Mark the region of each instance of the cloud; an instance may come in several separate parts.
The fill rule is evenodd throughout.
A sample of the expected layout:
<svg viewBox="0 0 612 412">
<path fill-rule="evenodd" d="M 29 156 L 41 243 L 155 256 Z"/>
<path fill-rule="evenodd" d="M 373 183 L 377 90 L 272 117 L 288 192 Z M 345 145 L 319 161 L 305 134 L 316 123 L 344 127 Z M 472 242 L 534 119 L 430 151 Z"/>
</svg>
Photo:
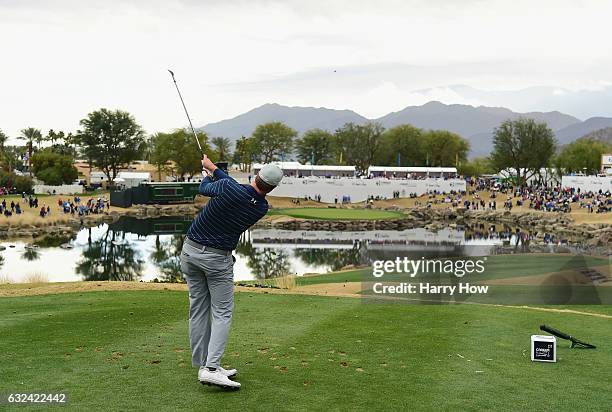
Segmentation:
<svg viewBox="0 0 612 412">
<path fill-rule="evenodd" d="M 612 82 L 612 57 L 608 43 L 612 30 L 607 20 L 612 11 L 612 3 L 601 1 L 525 1 L 394 0 L 373 2 L 362 0 L 316 1 L 280 0 L 140 0 L 89 2 L 77 0 L 0 0 L 0 37 L 4 39 L 0 74 L 5 81 L 0 92 L 0 128 L 13 135 L 26 126 L 74 130 L 85 113 L 100 107 L 121 108 L 132 112 L 148 131 L 166 130 L 185 124 L 166 70 L 173 67 L 193 118 L 200 124 L 227 118 L 265 102 L 358 109 L 365 114 L 376 114 L 429 98 L 451 102 L 481 101 L 455 92 L 445 85 L 464 84 L 483 89 L 509 90 L 548 84 L 560 89 L 574 89 Z M 436 89 L 424 94 L 414 90 Z"/>
</svg>

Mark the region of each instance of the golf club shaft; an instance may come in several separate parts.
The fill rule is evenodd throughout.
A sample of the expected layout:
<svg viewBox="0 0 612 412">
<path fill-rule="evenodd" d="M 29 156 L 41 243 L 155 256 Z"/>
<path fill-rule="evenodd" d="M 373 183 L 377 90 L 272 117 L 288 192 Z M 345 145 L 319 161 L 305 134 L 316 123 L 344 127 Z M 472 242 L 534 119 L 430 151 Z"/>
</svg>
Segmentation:
<svg viewBox="0 0 612 412">
<path fill-rule="evenodd" d="M 575 339 L 573 337 L 562 332 L 549 326 L 545 325 L 540 325 L 540 329 L 558 337 L 564 339 L 572 341 Z"/>
<path fill-rule="evenodd" d="M 549 326 L 545 325 L 540 325 L 540 329 L 558 337 L 564 339 L 568 340 L 572 342 L 572 347 L 577 344 L 582 346 L 582 347 L 595 349 L 596 347 L 595 345 L 581 341 L 573 336 L 569 335 Z"/>
<path fill-rule="evenodd" d="M 168 68 L 168 70 L 171 75 L 176 88 L 183 107 L 189 123 L 192 132 L 202 155 L 204 155 L 204 153 L 192 123 L 185 104 L 183 99 L 179 88 L 177 83 L 175 79 L 174 73 L 170 70 Z"/>
</svg>

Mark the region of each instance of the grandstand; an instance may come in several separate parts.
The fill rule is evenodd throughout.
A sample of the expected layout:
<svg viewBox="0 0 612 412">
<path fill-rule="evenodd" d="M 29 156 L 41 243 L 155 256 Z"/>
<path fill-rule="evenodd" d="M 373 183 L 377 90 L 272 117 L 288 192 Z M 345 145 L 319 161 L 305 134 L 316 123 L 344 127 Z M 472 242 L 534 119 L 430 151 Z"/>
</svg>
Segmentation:
<svg viewBox="0 0 612 412">
<path fill-rule="evenodd" d="M 371 166 L 368 170 L 368 176 L 375 178 L 381 177 L 390 178 L 416 179 L 423 178 L 452 178 L 457 177 L 457 168 L 453 167 L 402 167 L 380 166 Z"/>
<path fill-rule="evenodd" d="M 355 166 L 331 165 L 304 165 L 298 162 L 293 161 L 289 162 L 272 162 L 280 167 L 283 171 L 285 176 L 292 177 L 319 177 L 332 178 L 345 177 L 347 178 L 356 177 L 356 170 Z M 264 165 L 257 163 L 253 165 L 253 173 L 255 176 Z"/>
</svg>

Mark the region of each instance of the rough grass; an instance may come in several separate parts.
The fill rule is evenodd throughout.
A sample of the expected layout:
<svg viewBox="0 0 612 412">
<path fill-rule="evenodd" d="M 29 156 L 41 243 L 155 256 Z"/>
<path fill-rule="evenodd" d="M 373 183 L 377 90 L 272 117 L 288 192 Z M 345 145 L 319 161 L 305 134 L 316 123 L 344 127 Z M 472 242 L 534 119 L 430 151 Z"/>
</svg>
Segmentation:
<svg viewBox="0 0 612 412">
<path fill-rule="evenodd" d="M 286 290 L 290 290 L 296 288 L 297 284 L 296 276 L 292 275 L 286 275 L 282 276 L 273 278 L 269 278 L 258 280 L 241 281 L 240 284 L 263 285 L 263 286 L 277 288 Z"/>
<path fill-rule="evenodd" d="M 275 286 L 279 287 L 281 289 L 285 289 L 290 290 L 295 288 L 296 286 L 296 276 L 292 275 L 287 275 L 285 276 L 279 277 L 273 279 L 275 284 Z"/>
<path fill-rule="evenodd" d="M 239 369 L 240 392 L 229 392 L 202 386 L 196 380 L 196 370 L 191 367 L 187 335 L 187 292 L 157 291 L 126 292 L 99 292 L 0 299 L 0 332 L 2 340 L 0 393 L 19 392 L 68 392 L 70 405 L 62 410 L 369 410 L 392 409 L 429 410 L 572 410 L 607 411 L 611 403 L 609 366 L 612 362 L 611 320 L 573 314 L 545 313 L 516 309 L 475 307 L 470 305 L 426 306 L 364 304 L 358 299 L 238 293 L 233 327 L 223 364 Z M 564 343 L 558 347 L 558 364 L 531 363 L 529 359 L 529 335 L 536 333 L 541 322 L 572 332 L 599 345 L 597 350 L 570 350 Z M 40 410 L 39 406 L 22 406 L 18 410 Z"/>
<path fill-rule="evenodd" d="M 400 212 L 392 211 L 365 209 L 348 209 L 326 208 L 285 208 L 283 209 L 273 209 L 268 212 L 272 215 L 285 215 L 297 218 L 309 219 L 328 220 L 370 220 L 399 219 L 405 216 Z"/>
<path fill-rule="evenodd" d="M 0 285 L 3 284 L 8 284 L 12 283 L 12 280 L 9 275 L 4 273 L 0 273 Z"/>
<path fill-rule="evenodd" d="M 42 272 L 32 272 L 25 274 L 25 275 L 20 283 L 36 284 L 43 283 L 47 283 L 49 282 L 49 278 L 47 274 Z"/>
</svg>

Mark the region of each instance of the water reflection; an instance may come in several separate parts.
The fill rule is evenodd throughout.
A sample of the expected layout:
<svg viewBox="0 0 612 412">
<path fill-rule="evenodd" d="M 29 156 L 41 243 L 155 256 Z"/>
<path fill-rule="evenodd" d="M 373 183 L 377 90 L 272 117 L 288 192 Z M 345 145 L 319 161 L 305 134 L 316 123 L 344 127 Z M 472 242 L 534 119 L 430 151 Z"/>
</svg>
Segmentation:
<svg viewBox="0 0 612 412">
<path fill-rule="evenodd" d="M 110 225 L 98 240 L 92 241 L 91 230 L 88 234 L 88 242 L 87 247 L 83 250 L 81 258 L 76 264 L 76 268 L 75 272 L 83 276 L 83 280 L 92 281 L 111 280 L 115 281 L 120 280 L 125 280 L 130 281 L 139 280 L 142 274 L 143 266 L 143 261 L 139 259 L 140 256 L 139 251 L 135 250 L 130 243 L 125 241 L 126 232 L 121 232 L 114 230 Z"/>
<path fill-rule="evenodd" d="M 44 248 L 53 247 L 59 247 L 68 243 L 74 238 L 70 235 L 49 235 L 38 239 L 34 240 L 33 245 Z"/>
<path fill-rule="evenodd" d="M 245 232 L 241 237 L 234 253 L 239 257 L 246 259 L 246 265 L 254 275 L 255 279 L 265 279 L 278 277 L 293 273 L 291 271 L 290 255 L 287 252 L 280 249 L 266 248 L 257 248 L 252 245 L 251 232 Z"/>
<path fill-rule="evenodd" d="M 320 249 L 316 248 L 300 249 L 295 250 L 295 256 L 302 260 L 305 263 L 312 266 L 328 266 L 330 271 L 335 271 L 348 266 L 355 266 L 367 263 L 367 260 L 365 254 L 365 249 L 360 242 L 356 242 L 351 249 Z"/>
<path fill-rule="evenodd" d="M 40 254 L 38 249 L 29 245 L 23 250 L 22 255 L 21 255 L 24 260 L 29 261 L 34 261 L 39 259 L 40 258 Z"/>
<path fill-rule="evenodd" d="M 2 242 L 6 249 L 0 252 L 0 274 L 18 282 L 30 273 L 41 273 L 51 281 L 100 280 L 132 280 L 174 282 L 183 280 L 180 270 L 180 255 L 184 235 L 191 222 L 191 217 L 167 217 L 155 219 L 142 219 L 123 217 L 116 222 L 83 229 L 75 235 L 48 237 L 35 240 L 33 249 L 23 242 Z M 446 228 L 433 232 L 421 228 L 399 231 L 295 231 L 271 229 L 255 229 L 242 235 L 236 250 L 235 281 L 272 278 L 289 274 L 320 273 L 368 263 L 375 259 L 392 259 L 397 256 L 433 254 L 461 250 L 467 245 L 484 244 L 484 255 L 494 245 L 509 241 L 505 234 L 512 235 L 512 231 L 502 228 L 494 230 L 469 227 L 469 233 L 461 229 Z"/>
<path fill-rule="evenodd" d="M 155 247 L 153 251 L 150 255 L 151 261 L 159 268 L 161 276 L 159 280 L 165 282 L 176 282 L 182 280 L 182 274 L 180 270 L 180 255 L 183 244 L 183 234 L 178 234 L 172 235 L 167 239 L 161 239 L 161 237 L 158 233 L 155 237 Z"/>
</svg>

